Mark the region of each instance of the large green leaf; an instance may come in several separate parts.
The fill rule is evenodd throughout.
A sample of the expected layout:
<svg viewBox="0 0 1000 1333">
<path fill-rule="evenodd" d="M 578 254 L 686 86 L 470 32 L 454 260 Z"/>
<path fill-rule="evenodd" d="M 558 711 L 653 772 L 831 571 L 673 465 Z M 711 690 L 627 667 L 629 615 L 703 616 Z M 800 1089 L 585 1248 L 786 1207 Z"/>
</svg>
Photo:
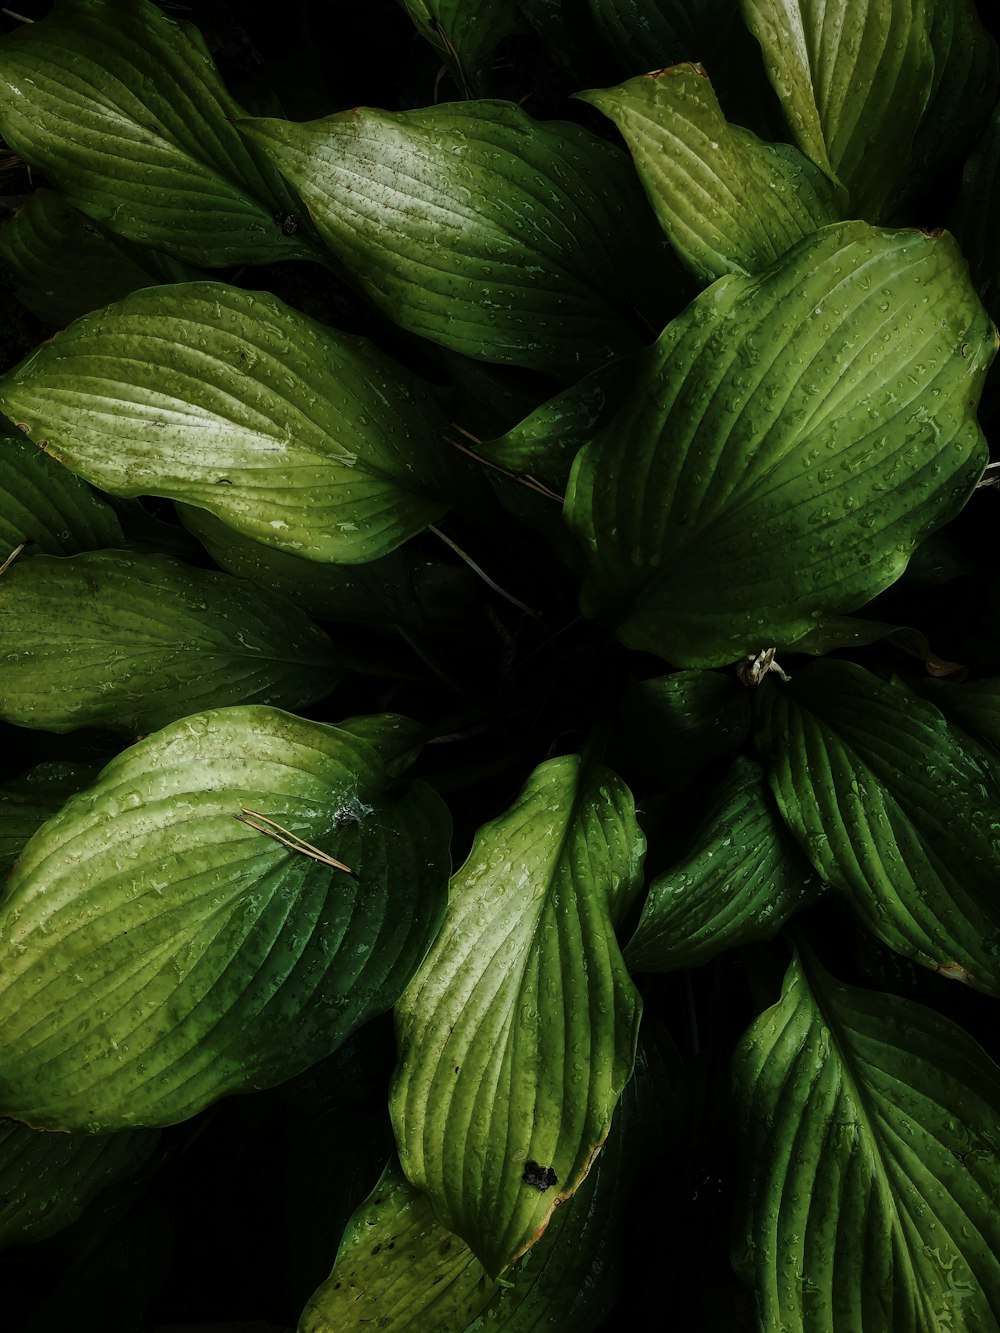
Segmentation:
<svg viewBox="0 0 1000 1333">
<path fill-rule="evenodd" d="M 635 1074 L 623 1091 L 604 1147 L 578 1192 L 557 1210 L 541 1238 L 501 1281 L 492 1280 L 467 1246 L 437 1221 L 429 1200 L 406 1180 L 397 1163 L 391 1163 L 371 1195 L 353 1216 L 344 1232 L 331 1276 L 317 1289 L 302 1315 L 300 1333 L 335 1333 L 368 1322 L 398 1331 L 440 1329 L 461 1331 L 500 1327 L 507 1333 L 525 1333 L 542 1328 L 552 1333 L 584 1333 L 600 1326 L 614 1300 L 623 1220 L 634 1178 L 655 1158 L 661 1141 L 668 1136 L 677 1099 L 673 1076 L 661 1053 L 640 1041 Z"/>
<path fill-rule="evenodd" d="M 537 767 L 509 811 L 479 830 L 468 859 L 453 880 L 443 930 L 396 1008 L 400 1056 L 390 1100 L 401 1164 L 412 1184 L 428 1193 L 439 1222 L 463 1238 L 492 1277 L 529 1248 L 546 1227 L 554 1208 L 578 1189 L 607 1133 L 615 1103 L 632 1069 L 640 1005 L 621 958 L 613 929 L 639 888 L 644 845 L 630 793 L 610 770 L 567 756 Z"/>
<path fill-rule="evenodd" d="M 21 210 L 0 230 L 0 255 L 11 270 L 18 299 L 36 316 L 52 326 L 62 327 L 80 316 L 123 297 L 133 290 L 169 281 L 183 281 L 197 276 L 190 268 L 153 251 L 132 247 L 114 238 L 84 214 L 69 205 L 51 190 L 41 189 L 31 195 Z"/>
<path fill-rule="evenodd" d="M 189 713 L 236 703 L 259 703 L 299 709 L 330 693 L 348 663 L 326 635 L 289 602 L 232 576 L 192 568 L 168 557 L 99 550 L 64 559 L 42 556 L 16 564 L 0 579 L 0 718 L 25 726 L 63 732 L 87 725 L 139 733 L 155 729 Z"/>
<path fill-rule="evenodd" d="M 496 48 L 503 39 L 524 30 L 524 19 L 516 0 L 401 0 L 418 30 L 440 53 L 462 96 L 468 98 L 489 93 L 492 87 L 492 64 Z"/>
<path fill-rule="evenodd" d="M 79 321 L 0 380 L 0 407 L 68 467 L 115 495 L 157 494 L 207 509 L 247 536 L 306 558 L 354 563 L 384 555 L 446 512 L 450 495 L 460 494 L 464 467 L 458 453 L 439 441 L 447 420 L 428 386 L 362 340 L 322 327 L 271 296 L 206 282 L 147 288 Z"/>
<path fill-rule="evenodd" d="M 730 35 L 738 9 L 738 0 L 588 0 L 588 6 L 603 41 L 614 54 L 625 72 L 636 73 L 688 61 L 698 61 L 714 65 L 714 56 Z"/>
<path fill-rule="evenodd" d="M 9 146 L 57 187 L 68 202 L 123 237 L 164 251 L 190 263 L 209 267 L 271 261 L 316 252 L 299 231 L 298 203 L 281 178 L 239 134 L 232 123 L 244 113 L 227 92 L 198 32 L 168 17 L 146 0 L 59 0 L 47 19 L 23 25 L 0 41 L 0 130 Z"/>
<path fill-rule="evenodd" d="M 953 683 L 940 680 L 921 680 L 916 683 L 917 688 L 951 720 L 975 737 L 985 740 L 996 749 L 1000 749 L 1000 678 L 994 677 L 973 682 Z"/>
<path fill-rule="evenodd" d="M 323 238 L 376 305 L 405 328 L 474 358 L 521 365 L 573 379 L 615 354 L 633 350 L 649 339 L 649 327 L 636 311 L 646 311 L 660 327 L 658 294 L 665 276 L 659 234 L 628 160 L 616 149 L 572 123 L 536 123 L 517 106 L 498 100 L 444 105 L 398 114 L 363 107 L 302 125 L 269 118 L 242 122 L 244 132 L 270 156 L 302 195 Z"/>
<path fill-rule="evenodd" d="M 26 553 L 73 554 L 82 550 L 117 546 L 125 540 L 115 512 L 81 480 L 67 471 L 19 432 L 0 420 L 0 562 L 23 543 Z"/>
<path fill-rule="evenodd" d="M 652 205 L 675 250 L 702 284 L 731 272 L 755 272 L 768 266 L 801 238 L 840 217 L 835 188 L 819 169 L 791 145 L 766 143 L 749 131 L 727 123 L 703 66 L 686 63 L 635 78 L 618 87 L 577 94 L 611 117 L 623 134 Z"/>
<path fill-rule="evenodd" d="M 157 1131 L 131 1130 L 109 1135 L 72 1135 L 43 1133 L 6 1120 L 0 1123 L 0 1247 L 43 1239 L 73 1222 L 96 1195 L 134 1171 L 151 1155 L 159 1138 Z"/>
<path fill-rule="evenodd" d="M 860 1330 L 966 1330 L 989 1333 L 1000 1327 L 1000 1172 L 996 1129 L 1000 1108 L 1000 1072 L 968 1034 L 936 1012 L 905 999 L 837 984 L 815 962 L 793 962 L 779 1003 L 760 1016 L 742 1040 L 736 1056 L 736 1090 L 742 1119 L 743 1197 L 736 1255 L 738 1266 L 756 1292 L 759 1327 L 798 1333 L 856 1333 Z"/>
<path fill-rule="evenodd" d="M 40 763 L 20 777 L 0 786 L 0 882 L 5 879 L 25 845 L 42 824 L 62 807 L 70 796 L 90 785 L 98 772 L 94 764 L 50 760 Z"/>
<path fill-rule="evenodd" d="M 805 634 L 825 613 L 854 610 L 902 574 L 915 543 L 958 511 L 974 488 L 988 457 L 973 411 L 996 346 L 996 332 L 968 282 L 964 261 L 952 237 L 911 231 L 883 231 L 850 221 L 822 228 L 757 278 L 730 275 L 709 287 L 650 349 L 629 400 L 605 429 L 577 455 L 566 498 L 565 517 L 581 539 L 589 568 L 581 602 L 586 614 L 611 617 L 623 642 L 683 666 L 714 666 Z"/>
<path fill-rule="evenodd" d="M 443 803 L 427 786 L 390 779 L 374 747 L 351 733 L 257 705 L 197 713 L 139 742 L 109 764 L 96 782 L 44 825 L 24 850 L 0 904 L 0 935 L 5 961 L 0 980 L 0 1112 L 42 1128 L 105 1130 L 176 1122 L 229 1092 L 271 1086 L 325 1056 L 366 1019 L 393 1004 L 437 930 L 445 897 L 450 823 Z M 286 843 L 303 840 L 350 868 L 350 874 Z"/>
<path fill-rule="evenodd" d="M 986 749 L 948 722 L 937 707 L 901 685 L 884 682 L 855 664 L 824 660 L 797 671 L 788 685 L 769 684 L 761 691 L 758 741 L 768 766 L 771 785 L 785 819 L 821 877 L 843 893 L 871 931 L 895 949 L 936 970 L 1000 995 L 1000 916 L 996 888 L 1000 864 L 1000 765 Z"/>
<path fill-rule="evenodd" d="M 739 756 L 719 787 L 684 859 L 652 880 L 641 918 L 624 952 L 630 970 L 657 972 L 699 966 L 727 948 L 772 938 L 790 917 L 817 898 L 823 889 L 785 827 L 766 787 L 763 770 L 752 760 Z"/>
<path fill-rule="evenodd" d="M 887 214 L 903 189 L 915 186 L 914 168 L 933 169 L 956 143 L 967 142 L 987 110 L 996 78 L 996 52 L 977 20 L 972 0 L 789 0 L 742 0 L 744 16 L 761 45 L 767 70 L 799 147 L 821 168 L 846 188 L 852 214 L 874 221 Z"/>
</svg>

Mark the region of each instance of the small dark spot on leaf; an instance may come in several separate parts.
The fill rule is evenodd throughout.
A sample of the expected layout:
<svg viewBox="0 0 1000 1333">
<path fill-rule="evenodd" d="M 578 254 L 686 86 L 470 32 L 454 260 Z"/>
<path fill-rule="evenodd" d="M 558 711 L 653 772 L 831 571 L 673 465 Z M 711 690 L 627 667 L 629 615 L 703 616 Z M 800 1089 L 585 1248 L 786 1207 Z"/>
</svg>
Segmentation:
<svg viewBox="0 0 1000 1333">
<path fill-rule="evenodd" d="M 551 1166 L 544 1166 L 530 1159 L 525 1164 L 522 1182 L 543 1192 L 557 1184 L 558 1178 Z"/>
<path fill-rule="evenodd" d="M 217 478 L 216 484 L 220 484 L 231 485 L 233 484 L 230 479 L 223 477 Z"/>
<path fill-rule="evenodd" d="M 452 1241 L 450 1237 L 447 1237 L 441 1241 L 438 1247 L 438 1253 L 443 1256 L 448 1254 L 452 1247 Z"/>
<path fill-rule="evenodd" d="M 382 1247 L 381 1243 L 377 1243 L 372 1249 L 371 1254 L 374 1256 L 378 1255 L 381 1251 Z"/>
</svg>

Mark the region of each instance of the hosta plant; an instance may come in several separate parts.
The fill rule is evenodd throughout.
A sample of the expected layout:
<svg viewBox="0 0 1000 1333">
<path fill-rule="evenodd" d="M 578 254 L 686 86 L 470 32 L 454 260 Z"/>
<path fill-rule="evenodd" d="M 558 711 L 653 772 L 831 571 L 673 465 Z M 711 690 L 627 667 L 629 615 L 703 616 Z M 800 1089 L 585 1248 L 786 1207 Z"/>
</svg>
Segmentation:
<svg viewBox="0 0 1000 1333">
<path fill-rule="evenodd" d="M 1000 1329 L 1000 1100 L 995 1009 L 1000 990 L 1000 593 L 990 455 L 998 306 L 998 51 L 971 0 L 579 0 L 410 0 L 331 20 L 318 4 L 289 17 L 179 14 L 145 0 L 59 0 L 50 11 L 9 17 L 0 45 L 0 129 L 8 150 L 5 280 L 24 310 L 0 374 L 0 860 L 0 1227 L 13 1312 L 31 1328 L 295 1327 L 309 1333 L 682 1327 L 856 1333 Z"/>
</svg>

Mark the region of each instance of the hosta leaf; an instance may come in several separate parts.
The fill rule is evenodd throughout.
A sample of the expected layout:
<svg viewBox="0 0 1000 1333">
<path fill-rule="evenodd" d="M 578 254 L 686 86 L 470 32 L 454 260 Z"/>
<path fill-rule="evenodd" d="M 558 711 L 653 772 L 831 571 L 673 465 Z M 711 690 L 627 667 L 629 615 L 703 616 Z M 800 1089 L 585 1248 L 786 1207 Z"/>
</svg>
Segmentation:
<svg viewBox="0 0 1000 1333">
<path fill-rule="evenodd" d="M 362 565 L 340 565 L 320 563 L 260 542 L 242 534 L 207 511 L 183 504 L 177 507 L 185 527 L 197 537 L 213 560 L 225 570 L 290 599 L 307 614 L 323 619 L 380 624 L 405 624 L 419 619 L 412 588 L 412 562 L 405 550 L 397 550 Z"/>
<path fill-rule="evenodd" d="M 23 543 L 26 553 L 74 554 L 78 551 L 120 545 L 124 539 L 120 524 L 112 509 L 82 481 L 43 453 L 20 432 L 0 421 L 0 562 Z"/>
<path fill-rule="evenodd" d="M 43 1133 L 9 1121 L 0 1122 L 0 1247 L 43 1239 L 75 1221 L 93 1197 L 137 1169 L 151 1154 L 160 1136 L 154 1131 L 132 1130 L 109 1135 L 75 1135 Z"/>
<path fill-rule="evenodd" d="M 1000 319 L 1000 245 L 997 240 L 1000 229 L 1000 105 L 998 105 L 988 127 L 966 164 L 953 222 L 954 229 L 968 259 L 973 280 L 991 315 Z"/>
<path fill-rule="evenodd" d="M 624 953 L 631 970 L 659 972 L 699 966 L 727 948 L 772 938 L 791 916 L 817 898 L 823 889 L 785 827 L 767 789 L 763 770 L 752 760 L 739 756 L 714 794 L 706 816 L 696 832 L 688 856 L 652 881 L 639 924 Z"/>
<path fill-rule="evenodd" d="M 636 310 L 647 310 L 663 279 L 658 232 L 627 159 L 615 148 L 573 124 L 535 122 L 515 105 L 496 100 L 445 105 L 397 114 L 362 107 L 305 124 L 265 119 L 241 122 L 245 133 L 267 153 L 301 194 L 325 242 L 375 304 L 406 329 L 475 358 L 519 365 L 574 378 L 615 354 L 633 350 L 648 340 L 648 330 Z"/>
<path fill-rule="evenodd" d="M 813 962 L 793 962 L 780 1001 L 756 1020 L 737 1050 L 735 1076 L 742 1121 L 743 1197 L 736 1262 L 756 1291 L 759 1327 L 815 1333 L 857 1333 L 858 1329 L 997 1330 L 1000 1283 L 1000 1175 L 996 1129 L 1000 1106 L 1000 1073 L 970 1036 L 944 1017 L 909 1000 L 837 984 Z"/>
<path fill-rule="evenodd" d="M 42 824 L 60 809 L 69 797 L 90 784 L 96 776 L 97 768 L 92 764 L 56 761 L 47 761 L 37 765 L 21 777 L 0 786 L 0 883 L 7 876 L 24 846 Z"/>
<path fill-rule="evenodd" d="M 995 51 L 979 24 L 971 0 L 848 0 L 832 5 L 825 0 L 742 0 L 745 19 L 760 43 L 769 75 L 798 145 L 815 163 L 847 189 L 852 214 L 874 221 L 887 214 L 903 186 L 912 188 L 914 165 L 937 166 L 943 152 L 952 151 L 957 129 L 972 134 L 989 95 L 985 79 L 995 79 Z M 957 87 L 963 92 L 965 105 L 956 118 L 952 100 Z"/>
<path fill-rule="evenodd" d="M 948 718 L 973 736 L 983 739 L 995 748 L 1000 749 L 1000 678 L 995 677 L 972 682 L 958 684 L 937 680 L 920 680 L 917 688 Z"/>
<path fill-rule="evenodd" d="M 973 410 L 996 346 L 995 331 L 967 281 L 964 261 L 951 237 L 910 231 L 882 231 L 852 221 L 824 228 L 796 246 L 756 279 L 732 274 L 709 287 L 650 349 L 629 400 L 605 429 L 577 455 L 566 498 L 565 516 L 583 543 L 589 571 L 581 602 L 587 615 L 608 615 L 628 646 L 656 652 L 678 666 L 717 666 L 776 643 L 794 643 L 824 614 L 858 608 L 899 577 L 917 540 L 959 511 L 982 472 L 987 456 Z"/>
<path fill-rule="evenodd" d="M 439 441 L 446 418 L 429 388 L 366 342 L 317 325 L 267 293 L 253 293 L 206 281 L 145 289 L 79 321 L 0 380 L 0 407 L 68 467 L 115 495 L 156 494 L 206 508 L 246 536 L 311 559 L 358 563 L 384 555 L 446 512 L 449 494 L 460 490 L 458 454 Z"/>
<path fill-rule="evenodd" d="M 625 71 L 634 73 L 686 61 L 715 62 L 712 58 L 732 29 L 738 9 L 738 0 L 588 0 L 589 9 L 604 42 L 615 55 Z"/>
<path fill-rule="evenodd" d="M 470 1249 L 437 1221 L 428 1198 L 409 1183 L 396 1163 L 390 1163 L 372 1194 L 356 1212 L 345 1230 L 330 1277 L 314 1294 L 302 1315 L 300 1333 L 333 1333 L 368 1320 L 397 1332 L 433 1329 L 475 1330 L 500 1326 L 508 1333 L 525 1333 L 542 1327 L 554 1333 L 584 1333 L 599 1326 L 613 1300 L 622 1220 L 632 1181 L 643 1160 L 652 1156 L 670 1096 L 662 1068 L 651 1069 L 640 1044 L 635 1077 L 625 1086 L 605 1146 L 578 1192 L 557 1210 L 540 1241 L 509 1271 L 504 1284 L 490 1279 Z"/>
<path fill-rule="evenodd" d="M 0 938 L 6 963 L 0 980 L 0 1109 L 37 1127 L 101 1130 L 173 1123 L 229 1092 L 272 1086 L 326 1055 L 367 1018 L 393 1004 L 440 923 L 447 878 L 449 821 L 444 804 L 427 786 L 390 780 L 373 746 L 345 731 L 257 705 L 198 713 L 148 737 L 111 762 L 96 781 L 43 826 L 24 850 L 0 904 Z M 259 831 L 266 823 L 287 842 L 300 838 L 351 868 L 353 876 Z"/>
<path fill-rule="evenodd" d="M 790 145 L 766 143 L 751 132 L 727 123 L 703 66 L 686 63 L 635 78 L 618 87 L 577 94 L 611 117 L 623 134 L 652 205 L 674 248 L 700 282 L 707 283 L 729 272 L 755 272 L 772 263 L 801 238 L 840 217 L 835 190 L 822 171 Z"/>
<path fill-rule="evenodd" d="M 198 32 L 169 18 L 147 0 L 59 0 L 47 19 L 23 25 L 0 41 L 0 130 L 9 146 L 57 187 L 65 200 L 124 238 L 165 251 L 189 263 L 210 267 L 271 261 L 315 252 L 299 233 L 298 203 L 282 180 L 232 125 L 243 111 L 227 92 Z"/>
<path fill-rule="evenodd" d="M 524 30 L 524 19 L 515 0 L 401 0 L 418 30 L 440 53 L 462 96 L 469 98 L 489 92 L 492 85 L 492 62 L 497 47 L 504 38 Z"/>
<path fill-rule="evenodd" d="M 751 714 L 748 690 L 720 672 L 685 671 L 633 683 L 624 692 L 621 705 L 625 728 L 625 739 L 634 762 L 645 772 L 656 777 L 661 784 L 673 790 L 684 790 L 708 764 L 741 746 L 749 730 Z"/>
<path fill-rule="evenodd" d="M 108 304 L 137 289 L 168 281 L 184 281 L 196 276 L 190 268 L 153 251 L 130 247 L 116 240 L 83 213 L 70 206 L 51 190 L 41 189 L 31 195 L 17 215 L 0 230 L 0 255 L 13 273 L 17 298 L 36 316 L 52 326 L 61 327 L 91 311 Z"/>
<path fill-rule="evenodd" d="M 769 685 L 761 692 L 759 744 L 766 758 L 771 785 L 785 819 L 821 877 L 843 893 L 869 929 L 891 947 L 928 967 L 1000 994 L 1000 916 L 995 889 L 1000 863 L 1000 768 L 985 749 L 949 723 L 937 708 L 901 685 L 883 682 L 856 664 L 826 660 L 796 671 L 789 685 Z"/>
<path fill-rule="evenodd" d="M 189 713 L 234 703 L 264 703 L 299 709 L 329 693 L 347 665 L 327 636 L 290 603 L 240 579 L 193 568 L 168 557 L 102 550 L 64 559 L 42 556 L 13 565 L 0 580 L 0 717 L 21 725 L 61 732 L 88 725 L 135 733 L 153 730 Z"/>
<path fill-rule="evenodd" d="M 468 859 L 453 880 L 443 930 L 396 1008 L 400 1056 L 390 1100 L 401 1164 L 412 1184 L 428 1193 L 439 1222 L 463 1238 L 492 1277 L 528 1249 L 546 1227 L 554 1208 L 578 1188 L 607 1133 L 614 1106 L 632 1068 L 640 1005 L 615 941 L 614 926 L 639 888 L 644 845 L 629 792 L 611 771 L 565 756 L 536 768 L 511 809 L 479 831 Z"/>
</svg>

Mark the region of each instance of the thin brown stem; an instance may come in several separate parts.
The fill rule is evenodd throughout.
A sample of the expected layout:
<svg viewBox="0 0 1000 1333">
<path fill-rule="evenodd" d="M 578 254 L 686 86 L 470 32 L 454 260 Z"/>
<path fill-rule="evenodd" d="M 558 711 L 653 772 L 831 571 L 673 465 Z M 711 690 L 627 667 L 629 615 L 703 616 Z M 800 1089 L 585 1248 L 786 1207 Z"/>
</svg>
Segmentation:
<svg viewBox="0 0 1000 1333">
<path fill-rule="evenodd" d="M 272 838 L 293 851 L 298 852 L 320 863 L 342 871 L 357 880 L 356 873 L 340 861 L 330 856 L 266 816 L 252 810 L 241 808 L 241 813 L 236 818 L 254 830 Z M 260 820 L 259 825 L 252 820 Z"/>
</svg>

